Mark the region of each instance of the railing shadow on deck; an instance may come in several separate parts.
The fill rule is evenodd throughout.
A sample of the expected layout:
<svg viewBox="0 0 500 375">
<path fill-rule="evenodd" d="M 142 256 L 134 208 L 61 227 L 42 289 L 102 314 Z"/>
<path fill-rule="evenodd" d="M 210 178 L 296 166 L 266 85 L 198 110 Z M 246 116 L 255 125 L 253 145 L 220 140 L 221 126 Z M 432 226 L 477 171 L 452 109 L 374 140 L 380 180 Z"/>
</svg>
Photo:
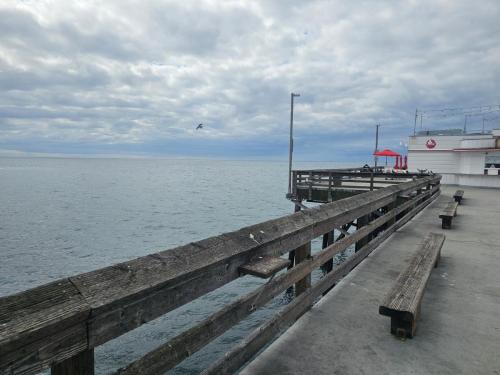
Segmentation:
<svg viewBox="0 0 500 375">
<path fill-rule="evenodd" d="M 272 277 L 265 284 L 234 302 L 120 370 L 119 374 L 161 374 L 172 368 L 278 295 L 294 285 L 297 297 L 270 320 L 265 323 L 208 368 L 203 374 L 229 374 L 237 370 L 277 335 L 309 309 L 316 299 L 330 289 L 394 231 L 403 225 L 439 195 L 441 175 L 417 176 L 412 180 L 329 203 L 245 228 L 86 273 L 67 278 L 0 299 L 0 374 L 35 374 L 50 367 L 53 374 L 94 374 L 94 348 L 138 327 L 242 276 L 247 265 L 263 257 L 276 258 L 295 250 L 295 266 Z M 332 258 L 352 245 L 356 245 L 356 252 L 338 267 L 332 267 Z M 310 276 L 313 270 L 325 264 L 329 272 L 311 287 Z M 323 236 L 323 250 L 313 255 L 309 252 L 311 240 Z M 357 230 L 348 232 L 349 225 Z"/>
</svg>

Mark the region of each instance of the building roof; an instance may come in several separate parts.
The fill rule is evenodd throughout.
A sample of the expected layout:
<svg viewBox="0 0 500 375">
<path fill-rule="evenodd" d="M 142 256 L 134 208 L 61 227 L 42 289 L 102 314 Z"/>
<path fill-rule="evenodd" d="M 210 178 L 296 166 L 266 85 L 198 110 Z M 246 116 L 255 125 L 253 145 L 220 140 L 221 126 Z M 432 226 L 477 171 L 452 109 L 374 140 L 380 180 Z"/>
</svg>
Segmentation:
<svg viewBox="0 0 500 375">
<path fill-rule="evenodd" d="M 422 130 L 417 132 L 416 135 L 419 136 L 451 136 L 474 135 L 485 135 L 493 133 L 489 130 L 486 130 L 484 133 L 475 131 L 468 132 L 464 132 L 464 129 L 460 129 L 456 128 L 458 129 L 451 129 L 429 130 Z"/>
</svg>

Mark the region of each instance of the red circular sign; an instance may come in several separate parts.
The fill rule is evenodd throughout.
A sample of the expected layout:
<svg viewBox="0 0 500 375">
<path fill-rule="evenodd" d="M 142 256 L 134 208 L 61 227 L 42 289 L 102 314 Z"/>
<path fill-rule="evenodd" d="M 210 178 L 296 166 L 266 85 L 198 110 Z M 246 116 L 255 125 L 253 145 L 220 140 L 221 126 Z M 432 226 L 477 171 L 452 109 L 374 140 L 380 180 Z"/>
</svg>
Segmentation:
<svg viewBox="0 0 500 375">
<path fill-rule="evenodd" d="M 426 146 L 428 149 L 432 149 L 436 147 L 437 143 L 434 139 L 430 139 L 426 141 Z"/>
</svg>

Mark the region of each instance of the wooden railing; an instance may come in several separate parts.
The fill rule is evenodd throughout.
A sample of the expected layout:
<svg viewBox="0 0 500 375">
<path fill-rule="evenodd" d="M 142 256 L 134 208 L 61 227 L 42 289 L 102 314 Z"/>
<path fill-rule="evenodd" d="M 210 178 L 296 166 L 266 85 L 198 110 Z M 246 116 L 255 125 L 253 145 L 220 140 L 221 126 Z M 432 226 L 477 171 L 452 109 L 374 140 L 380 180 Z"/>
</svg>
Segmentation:
<svg viewBox="0 0 500 375">
<path fill-rule="evenodd" d="M 275 297 L 295 284 L 297 297 L 273 318 L 262 326 L 204 372 L 208 374 L 232 373 L 239 368 L 277 334 L 307 310 L 316 298 L 331 288 L 396 229 L 408 221 L 439 194 L 440 175 L 420 178 L 306 210 L 224 234 L 54 282 L 10 296 L 0 298 L 0 374 L 34 374 L 50 367 L 53 374 L 92 374 L 94 370 L 94 348 L 232 281 L 245 274 L 249 264 L 262 259 L 274 259 L 294 250 L 295 265 L 270 277 L 269 281 L 249 294 L 244 296 L 119 371 L 123 374 L 160 374 L 170 369 Z M 338 267 L 332 267 L 331 259 L 351 245 L 356 245 L 356 253 Z M 329 272 L 318 282 L 311 286 L 310 276 L 313 269 L 326 265 Z M 323 236 L 323 250 L 311 256 L 310 242 L 318 236 Z"/>
<path fill-rule="evenodd" d="M 354 193 L 358 193 L 380 189 L 392 185 L 406 182 L 415 178 L 420 178 L 424 176 L 423 174 L 411 173 L 404 172 L 398 173 L 385 173 L 381 167 L 375 168 L 328 169 L 298 170 L 292 171 L 292 183 L 291 194 L 287 197 L 293 200 L 302 200 L 317 201 L 314 197 L 312 192 L 319 190 L 328 191 L 325 197 L 329 197 L 328 201 L 332 200 L 332 191 L 339 190 L 348 190 Z M 323 199 L 318 200 L 323 203 Z"/>
</svg>

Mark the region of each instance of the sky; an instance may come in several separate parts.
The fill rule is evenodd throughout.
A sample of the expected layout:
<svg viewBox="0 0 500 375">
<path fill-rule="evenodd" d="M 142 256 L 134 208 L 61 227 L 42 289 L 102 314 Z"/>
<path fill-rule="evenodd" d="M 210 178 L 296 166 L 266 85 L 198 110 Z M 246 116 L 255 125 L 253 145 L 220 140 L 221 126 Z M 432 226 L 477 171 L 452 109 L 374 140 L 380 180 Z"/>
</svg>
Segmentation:
<svg viewBox="0 0 500 375">
<path fill-rule="evenodd" d="M 380 146 L 402 151 L 413 128 L 416 108 L 429 111 L 422 118 L 422 128 L 463 127 L 464 115 L 432 117 L 430 110 L 441 108 L 462 108 L 485 105 L 500 109 L 500 0 L 367 1 L 285 0 L 269 1 L 198 0 L 166 1 L 86 1 L 54 0 L 20 1 L 0 0 L 0 155 L 120 155 L 242 159 L 287 159 L 291 92 L 301 93 L 295 100 L 294 127 L 296 160 L 369 161 L 374 148 L 375 124 L 380 123 Z M 481 127 L 482 116 L 469 117 L 469 127 Z M 490 114 L 486 123 L 489 128 L 500 127 L 500 121 Z M 199 123 L 204 123 L 204 129 L 194 130 Z"/>
</svg>

